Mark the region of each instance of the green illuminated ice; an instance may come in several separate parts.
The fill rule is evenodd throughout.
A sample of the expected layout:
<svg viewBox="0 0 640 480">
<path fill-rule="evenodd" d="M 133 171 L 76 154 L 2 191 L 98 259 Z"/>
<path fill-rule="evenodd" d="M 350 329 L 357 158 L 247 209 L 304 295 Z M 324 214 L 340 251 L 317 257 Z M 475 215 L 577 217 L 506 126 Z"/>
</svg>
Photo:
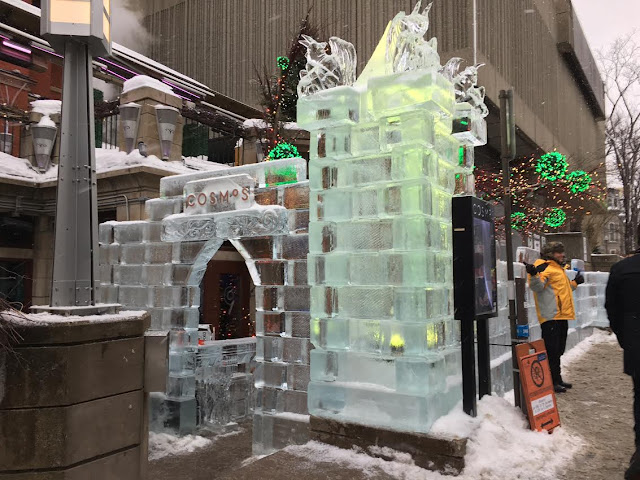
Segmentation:
<svg viewBox="0 0 640 480">
<path fill-rule="evenodd" d="M 311 340 L 316 348 L 311 353 L 311 381 L 308 394 L 309 411 L 313 415 L 402 430 L 427 432 L 437 418 L 447 413 L 461 398 L 459 331 L 453 313 L 451 201 L 460 172 L 468 173 L 471 168 L 459 159 L 474 159 L 460 146 L 477 144 L 472 132 L 461 139 L 451 135 L 457 112 L 455 77 L 443 75 L 435 40 L 425 41 L 429 7 L 421 12 L 420 1 L 411 14 L 400 13 L 391 21 L 369 63 L 354 85 L 344 84 L 313 92 L 302 92 L 298 104 L 298 124 L 310 132 L 310 210 L 308 278 L 311 289 Z M 326 83 L 327 69 L 315 68 L 318 78 L 305 78 L 308 85 Z M 472 104 L 467 117 L 479 118 Z M 332 63 L 322 56 L 321 64 L 328 67 Z"/>
</svg>

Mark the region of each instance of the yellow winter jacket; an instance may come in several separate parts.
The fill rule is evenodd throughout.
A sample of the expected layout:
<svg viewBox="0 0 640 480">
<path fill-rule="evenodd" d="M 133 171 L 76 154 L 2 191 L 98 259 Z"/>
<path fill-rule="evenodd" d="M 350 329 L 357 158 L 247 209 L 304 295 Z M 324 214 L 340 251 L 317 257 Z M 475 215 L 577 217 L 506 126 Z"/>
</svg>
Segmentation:
<svg viewBox="0 0 640 480">
<path fill-rule="evenodd" d="M 550 264 L 544 271 L 533 277 L 529 275 L 529 285 L 534 294 L 535 303 L 539 322 L 543 323 L 548 320 L 571 320 L 575 319 L 575 309 L 574 305 L 573 292 L 577 287 L 577 282 L 569 280 L 562 266 L 553 260 L 545 260 L 539 259 L 534 264 L 536 267 L 544 263 Z"/>
</svg>

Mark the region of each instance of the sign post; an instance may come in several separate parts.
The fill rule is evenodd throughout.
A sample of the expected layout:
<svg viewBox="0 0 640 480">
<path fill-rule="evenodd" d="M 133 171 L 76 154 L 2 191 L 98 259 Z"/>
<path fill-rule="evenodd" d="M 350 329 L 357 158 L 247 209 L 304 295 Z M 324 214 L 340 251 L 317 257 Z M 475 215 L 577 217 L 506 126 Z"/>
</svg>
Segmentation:
<svg viewBox="0 0 640 480">
<path fill-rule="evenodd" d="M 546 430 L 551 432 L 554 428 L 560 425 L 560 421 L 557 406 L 547 355 L 543 339 L 532 342 L 520 344 L 515 347 L 523 394 L 522 402 L 526 407 L 531 429 L 539 431 Z"/>
<path fill-rule="evenodd" d="M 478 357 L 478 384 L 480 397 L 491 393 L 488 318 L 497 316 L 497 288 L 494 215 L 493 205 L 472 196 L 453 197 L 453 210 L 454 288 L 455 319 L 461 321 L 462 376 L 463 390 L 463 408 L 466 414 L 476 416 L 476 403 L 475 342 L 474 327 L 477 327 Z"/>
</svg>

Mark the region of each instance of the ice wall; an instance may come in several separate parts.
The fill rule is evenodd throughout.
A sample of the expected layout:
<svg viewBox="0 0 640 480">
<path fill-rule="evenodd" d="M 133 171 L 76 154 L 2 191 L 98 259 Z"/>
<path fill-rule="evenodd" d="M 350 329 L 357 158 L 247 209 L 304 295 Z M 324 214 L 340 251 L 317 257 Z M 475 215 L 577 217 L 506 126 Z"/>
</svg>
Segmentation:
<svg viewBox="0 0 640 480">
<path fill-rule="evenodd" d="M 311 131 L 310 172 L 309 283 L 311 287 L 311 340 L 316 349 L 311 352 L 311 379 L 308 396 L 310 414 L 396 429 L 426 432 L 437 418 L 445 413 L 461 398 L 459 332 L 453 314 L 451 199 L 454 191 L 459 142 L 451 134 L 455 101 L 453 85 L 434 68 L 369 78 L 365 88 L 338 87 L 300 98 L 298 105 L 298 125 Z"/>
</svg>

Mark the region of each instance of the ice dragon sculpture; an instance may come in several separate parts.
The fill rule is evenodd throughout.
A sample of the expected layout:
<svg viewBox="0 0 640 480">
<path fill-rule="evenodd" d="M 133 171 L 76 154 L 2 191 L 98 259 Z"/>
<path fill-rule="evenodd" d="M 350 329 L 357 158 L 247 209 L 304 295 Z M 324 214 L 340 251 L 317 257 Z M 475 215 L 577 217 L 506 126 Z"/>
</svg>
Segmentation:
<svg viewBox="0 0 640 480">
<path fill-rule="evenodd" d="M 485 64 L 470 65 L 460 72 L 460 66 L 463 60 L 458 57 L 452 57 L 441 69 L 441 73 L 454 84 L 455 94 L 457 103 L 467 103 L 480 114 L 483 119 L 490 113 L 484 102 L 485 98 L 485 86 L 478 87 L 478 69 Z"/>
<path fill-rule="evenodd" d="M 351 86 L 355 82 L 357 57 L 355 47 L 351 43 L 337 37 L 331 37 L 328 42 L 330 54 L 327 50 L 327 42 L 319 42 L 307 35 L 302 35 L 301 44 L 306 47 L 306 68 L 300 72 L 300 81 L 297 88 L 299 97 L 313 94 L 319 91 L 338 86 Z"/>
<path fill-rule="evenodd" d="M 424 37 L 429 27 L 429 19 L 428 15 L 432 6 L 432 2 L 420 13 L 421 1 L 419 0 L 410 15 L 400 11 L 392 21 L 387 36 L 386 62 L 390 73 L 398 73 L 406 71 L 437 67 L 440 67 L 440 58 L 437 52 L 437 41 L 435 37 L 426 42 Z"/>
</svg>

